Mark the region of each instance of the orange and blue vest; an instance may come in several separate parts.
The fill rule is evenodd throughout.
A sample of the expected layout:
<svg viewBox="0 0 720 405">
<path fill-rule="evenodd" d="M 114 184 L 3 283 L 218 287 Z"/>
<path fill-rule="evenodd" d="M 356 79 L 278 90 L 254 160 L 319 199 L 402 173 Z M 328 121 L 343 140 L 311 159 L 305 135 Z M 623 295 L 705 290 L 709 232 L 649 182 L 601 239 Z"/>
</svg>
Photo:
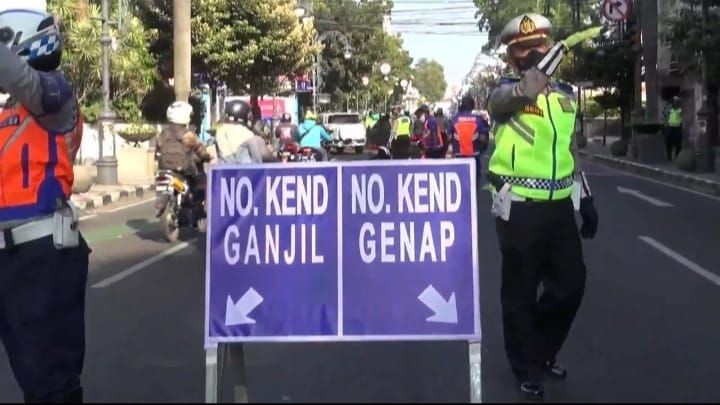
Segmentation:
<svg viewBox="0 0 720 405">
<path fill-rule="evenodd" d="M 78 110 L 78 116 L 72 127 L 62 132 L 56 132 L 44 129 L 24 106 L 17 104 L 0 112 L 0 221 L 19 220 L 52 214 L 62 203 L 70 198 L 74 178 L 73 163 L 82 140 L 82 118 Z"/>
<path fill-rule="evenodd" d="M 479 155 L 482 151 L 482 146 L 479 139 L 479 135 L 489 133 L 489 128 L 486 122 L 479 116 L 473 115 L 472 112 L 459 112 L 453 117 L 450 129 L 453 136 L 453 150 L 455 156 L 468 157 Z"/>
</svg>

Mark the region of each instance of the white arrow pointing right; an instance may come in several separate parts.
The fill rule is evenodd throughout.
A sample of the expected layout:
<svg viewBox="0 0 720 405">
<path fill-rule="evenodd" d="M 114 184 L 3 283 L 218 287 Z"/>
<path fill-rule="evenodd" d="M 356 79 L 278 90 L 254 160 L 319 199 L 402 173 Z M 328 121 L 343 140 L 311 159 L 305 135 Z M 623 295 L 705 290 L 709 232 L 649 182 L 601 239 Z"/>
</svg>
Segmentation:
<svg viewBox="0 0 720 405">
<path fill-rule="evenodd" d="M 658 207 L 673 207 L 673 205 L 669 203 L 663 201 L 646 195 L 636 190 L 632 189 L 625 188 L 618 186 L 617 189 L 619 193 L 631 195 L 635 197 L 643 200 L 649 203 Z"/>
<path fill-rule="evenodd" d="M 426 319 L 427 322 L 447 323 L 458 324 L 458 318 L 455 293 L 453 292 L 447 302 L 432 285 L 429 285 L 417 298 L 435 313 Z"/>
<path fill-rule="evenodd" d="M 250 287 L 236 303 L 234 303 L 230 295 L 227 296 L 225 322 L 225 326 L 229 326 L 247 324 L 254 324 L 257 322 L 248 316 L 256 307 L 262 303 L 264 299 L 257 291 Z"/>
</svg>

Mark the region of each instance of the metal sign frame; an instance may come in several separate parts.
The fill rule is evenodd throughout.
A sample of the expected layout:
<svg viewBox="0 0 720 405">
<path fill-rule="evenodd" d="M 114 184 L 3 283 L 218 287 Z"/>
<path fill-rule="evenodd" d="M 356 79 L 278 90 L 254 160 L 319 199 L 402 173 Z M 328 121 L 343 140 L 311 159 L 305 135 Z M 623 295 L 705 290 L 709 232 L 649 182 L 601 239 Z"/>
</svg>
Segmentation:
<svg viewBox="0 0 720 405">
<path fill-rule="evenodd" d="M 623 21 L 627 19 L 632 5 L 630 0 L 604 0 L 602 6 L 602 10 L 603 16 L 609 20 L 614 22 L 618 22 Z M 616 10 L 619 16 L 612 14 L 613 9 Z M 625 6 L 625 11 L 623 12 L 622 8 L 618 6 Z"/>
</svg>

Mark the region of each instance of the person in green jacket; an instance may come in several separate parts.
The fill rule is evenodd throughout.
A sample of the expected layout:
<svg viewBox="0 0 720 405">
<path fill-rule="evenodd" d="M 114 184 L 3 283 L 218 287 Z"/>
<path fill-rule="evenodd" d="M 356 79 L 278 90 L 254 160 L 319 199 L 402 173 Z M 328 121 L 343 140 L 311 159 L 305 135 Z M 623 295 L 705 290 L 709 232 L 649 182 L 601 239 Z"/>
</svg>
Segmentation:
<svg viewBox="0 0 720 405">
<path fill-rule="evenodd" d="M 668 111 L 666 124 L 665 135 L 666 156 L 669 161 L 673 161 L 677 157 L 681 150 L 682 146 L 682 122 L 683 120 L 682 109 L 679 97 L 675 96 L 670 105 Z"/>
<path fill-rule="evenodd" d="M 565 379 L 567 372 L 555 360 L 568 334 L 584 295 L 586 272 L 580 237 L 593 239 L 598 229 L 598 216 L 586 177 L 580 168 L 580 162 L 574 151 L 576 104 L 567 87 L 555 82 L 552 78 L 565 55 L 573 45 L 600 33 L 599 27 L 576 34 L 553 45 L 550 39 L 552 26 L 548 19 L 538 14 L 528 13 L 512 19 L 501 33 L 501 40 L 507 47 L 508 62 L 519 74 L 519 78 L 505 78 L 490 94 L 488 108 L 493 125 L 495 149 L 489 161 L 488 180 L 494 189 L 492 211 L 495 218 L 502 259 L 501 301 L 506 354 L 522 393 L 534 399 L 542 398 L 544 393 L 542 381 L 546 375 L 556 379 Z M 579 208 L 583 222 L 579 232 L 575 220 L 573 194 L 579 194 Z M 540 281 L 543 285 L 542 295 L 536 299 Z"/>
</svg>

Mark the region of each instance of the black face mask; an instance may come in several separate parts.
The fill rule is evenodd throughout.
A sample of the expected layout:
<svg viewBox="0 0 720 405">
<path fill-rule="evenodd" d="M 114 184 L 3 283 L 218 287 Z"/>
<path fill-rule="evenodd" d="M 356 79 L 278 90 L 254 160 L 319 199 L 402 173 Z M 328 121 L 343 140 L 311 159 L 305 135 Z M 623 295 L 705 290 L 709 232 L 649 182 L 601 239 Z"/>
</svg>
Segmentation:
<svg viewBox="0 0 720 405">
<path fill-rule="evenodd" d="M 542 59 L 546 54 L 536 49 L 533 49 L 523 58 L 516 61 L 518 69 L 523 72 L 528 70 L 537 65 Z"/>
</svg>

